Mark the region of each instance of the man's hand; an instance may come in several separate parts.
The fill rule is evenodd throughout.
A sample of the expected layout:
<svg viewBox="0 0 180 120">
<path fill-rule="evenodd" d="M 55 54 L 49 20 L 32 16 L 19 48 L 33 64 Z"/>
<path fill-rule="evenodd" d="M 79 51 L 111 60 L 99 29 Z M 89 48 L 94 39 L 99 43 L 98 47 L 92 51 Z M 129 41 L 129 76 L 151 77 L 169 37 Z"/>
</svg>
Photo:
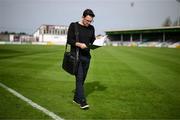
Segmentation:
<svg viewBox="0 0 180 120">
<path fill-rule="evenodd" d="M 76 42 L 75 46 L 76 44 L 76 46 L 82 48 L 80 49 L 84 49 L 87 48 L 86 44 L 78 42 Z"/>
</svg>

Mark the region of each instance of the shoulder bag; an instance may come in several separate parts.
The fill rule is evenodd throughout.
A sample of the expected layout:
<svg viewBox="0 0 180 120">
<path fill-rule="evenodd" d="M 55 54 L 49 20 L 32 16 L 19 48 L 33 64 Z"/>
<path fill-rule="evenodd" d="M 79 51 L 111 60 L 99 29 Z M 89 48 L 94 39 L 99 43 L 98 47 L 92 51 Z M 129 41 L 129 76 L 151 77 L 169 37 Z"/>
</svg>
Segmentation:
<svg viewBox="0 0 180 120">
<path fill-rule="evenodd" d="M 70 52 L 67 51 L 67 44 L 66 42 L 65 53 L 64 51 L 64 56 L 62 64 L 62 68 L 68 73 L 72 75 L 75 75 L 77 71 L 79 56 L 79 49 L 80 48 L 76 47 L 76 54 L 75 55 Z M 76 41 L 77 43 L 79 41 L 78 37 L 79 39 L 78 35 L 79 35 L 77 23 L 75 23 L 75 31 Z"/>
</svg>

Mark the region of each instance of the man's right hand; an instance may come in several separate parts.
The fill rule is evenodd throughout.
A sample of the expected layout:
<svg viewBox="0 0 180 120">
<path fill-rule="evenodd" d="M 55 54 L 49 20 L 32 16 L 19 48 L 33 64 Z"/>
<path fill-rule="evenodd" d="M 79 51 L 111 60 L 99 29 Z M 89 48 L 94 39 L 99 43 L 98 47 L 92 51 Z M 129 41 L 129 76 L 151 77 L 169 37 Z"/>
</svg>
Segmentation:
<svg viewBox="0 0 180 120">
<path fill-rule="evenodd" d="M 87 48 L 86 44 L 78 42 L 76 42 L 75 46 L 76 44 L 76 46 L 82 48 L 80 49 L 84 49 Z"/>
</svg>

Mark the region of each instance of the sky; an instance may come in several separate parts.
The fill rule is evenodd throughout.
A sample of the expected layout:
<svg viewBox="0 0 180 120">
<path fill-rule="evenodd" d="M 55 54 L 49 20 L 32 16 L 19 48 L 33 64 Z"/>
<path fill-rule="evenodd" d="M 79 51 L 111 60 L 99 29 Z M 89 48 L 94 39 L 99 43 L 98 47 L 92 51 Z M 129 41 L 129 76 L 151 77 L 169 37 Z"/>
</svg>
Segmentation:
<svg viewBox="0 0 180 120">
<path fill-rule="evenodd" d="M 172 22 L 174 22 L 180 14 L 180 2 L 177 2 L 177 0 L 0 0 L 0 31 L 19 32 L 25 32 L 29 34 L 33 34 L 37 29 L 40 25 L 44 24 L 57 25 L 65 25 L 69 26 L 70 22 L 81 21 L 83 11 L 88 8 L 92 9 L 96 15 L 92 24 L 94 25 L 96 31 L 96 35 L 99 34 L 104 34 L 104 30 L 110 30 L 131 29 L 153 27 L 160 27 L 168 16 L 171 18 Z"/>
</svg>

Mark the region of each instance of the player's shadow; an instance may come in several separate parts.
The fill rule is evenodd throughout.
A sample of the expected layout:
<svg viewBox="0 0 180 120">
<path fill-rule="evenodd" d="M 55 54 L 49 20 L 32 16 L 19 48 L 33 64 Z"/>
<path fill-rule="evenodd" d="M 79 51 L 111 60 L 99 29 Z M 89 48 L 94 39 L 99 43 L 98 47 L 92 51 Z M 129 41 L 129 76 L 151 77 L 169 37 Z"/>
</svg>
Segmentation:
<svg viewBox="0 0 180 120">
<path fill-rule="evenodd" d="M 94 82 L 89 82 L 85 83 L 85 93 L 86 97 L 96 91 L 103 91 L 107 89 L 107 87 L 103 85 L 98 81 L 92 81 Z"/>
</svg>

